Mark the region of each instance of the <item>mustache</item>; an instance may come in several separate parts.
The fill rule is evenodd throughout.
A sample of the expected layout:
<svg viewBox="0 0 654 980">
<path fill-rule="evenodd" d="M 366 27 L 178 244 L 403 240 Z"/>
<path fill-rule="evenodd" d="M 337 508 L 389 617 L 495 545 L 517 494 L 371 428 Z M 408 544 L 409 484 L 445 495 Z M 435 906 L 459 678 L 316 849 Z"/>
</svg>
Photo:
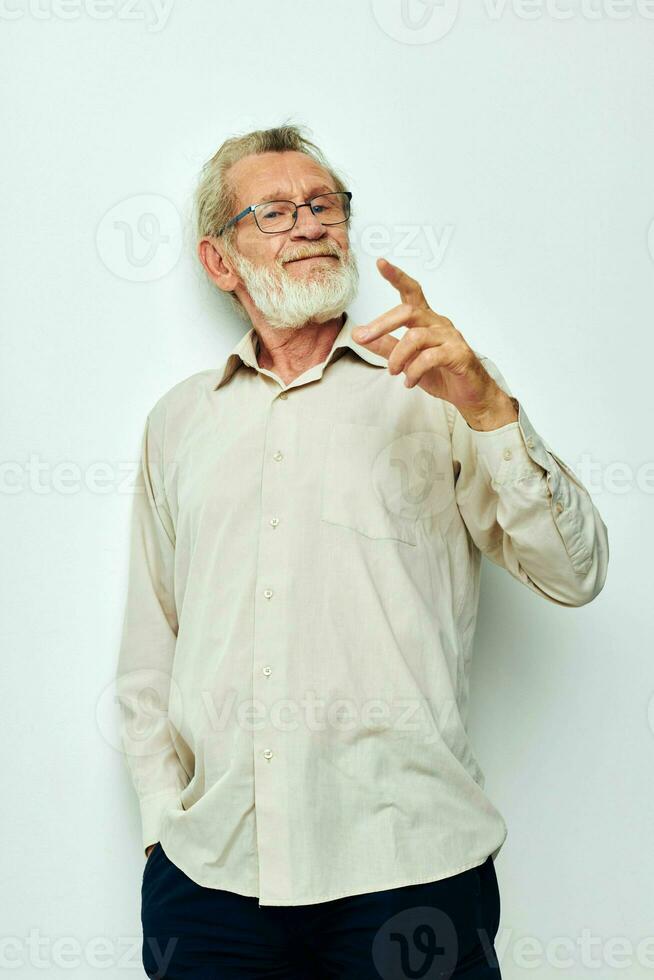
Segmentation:
<svg viewBox="0 0 654 980">
<path fill-rule="evenodd" d="M 283 264 L 294 261 L 307 258 L 323 256 L 332 256 L 340 260 L 342 257 L 342 250 L 335 245 L 330 244 L 312 248 L 306 246 L 301 249 L 296 250 L 281 257 L 280 262 Z"/>
</svg>

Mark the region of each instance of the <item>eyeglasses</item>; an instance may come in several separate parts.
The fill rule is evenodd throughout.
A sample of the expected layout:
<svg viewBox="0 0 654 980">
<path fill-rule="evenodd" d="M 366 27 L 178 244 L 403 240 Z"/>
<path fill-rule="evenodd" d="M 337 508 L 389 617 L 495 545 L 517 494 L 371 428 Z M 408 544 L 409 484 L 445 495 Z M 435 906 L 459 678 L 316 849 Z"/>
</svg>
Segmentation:
<svg viewBox="0 0 654 980">
<path fill-rule="evenodd" d="M 304 204 L 297 205 L 291 201 L 272 201 L 249 206 L 225 224 L 216 234 L 220 236 L 229 227 L 235 224 L 252 212 L 258 228 L 264 233 L 273 234 L 287 231 L 293 228 L 297 220 L 299 208 L 310 207 L 313 214 L 319 217 L 322 225 L 333 225 L 343 223 L 349 219 L 352 191 L 324 193 L 314 197 Z"/>
</svg>

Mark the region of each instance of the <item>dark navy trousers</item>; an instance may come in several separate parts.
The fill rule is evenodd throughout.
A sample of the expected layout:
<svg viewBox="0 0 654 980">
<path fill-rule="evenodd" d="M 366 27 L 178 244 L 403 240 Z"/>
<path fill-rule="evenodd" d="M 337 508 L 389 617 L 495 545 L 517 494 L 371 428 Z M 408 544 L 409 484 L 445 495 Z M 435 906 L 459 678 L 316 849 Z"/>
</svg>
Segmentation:
<svg viewBox="0 0 654 980">
<path fill-rule="evenodd" d="M 144 869 L 141 896 L 141 917 L 143 932 L 142 961 L 148 978 L 206 980 L 358 980 L 502 980 L 493 943 L 500 921 L 500 895 L 492 857 L 479 866 L 437 881 L 345 897 L 316 904 L 293 906 L 259 906 L 257 898 L 200 886 L 172 863 L 159 842 L 149 855 Z"/>
</svg>

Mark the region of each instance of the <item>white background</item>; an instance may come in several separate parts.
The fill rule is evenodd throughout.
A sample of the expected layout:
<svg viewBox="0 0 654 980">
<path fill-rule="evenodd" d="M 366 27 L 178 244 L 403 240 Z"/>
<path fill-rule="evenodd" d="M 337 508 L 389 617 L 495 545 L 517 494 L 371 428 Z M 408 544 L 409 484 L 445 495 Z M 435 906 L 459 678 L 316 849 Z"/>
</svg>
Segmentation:
<svg viewBox="0 0 654 980">
<path fill-rule="evenodd" d="M 654 956 L 652 902 L 652 501 L 652 299 L 654 288 L 654 143 L 652 132 L 654 6 L 622 0 L 535 2 L 471 0 L 459 10 L 448 0 L 432 10 L 419 0 L 265 2 L 109 0 L 1 0 L 0 40 L 5 87 L 2 108 L 3 443 L 3 754 L 1 966 L 21 977 L 41 976 L 40 961 L 56 976 L 140 976 L 140 885 L 144 859 L 136 800 L 117 746 L 112 695 L 125 586 L 131 483 L 145 415 L 156 399 L 181 378 L 219 363 L 245 329 L 203 279 L 188 222 L 190 196 L 202 164 L 229 135 L 289 121 L 305 124 L 351 186 L 362 290 L 351 312 L 362 323 L 400 301 L 374 265 L 383 254 L 419 279 L 433 308 L 449 316 L 474 348 L 494 359 L 541 436 L 581 475 L 608 527 L 611 557 L 607 584 L 594 603 L 566 610 L 540 598 L 485 561 L 470 714 L 471 739 L 486 776 L 486 789 L 510 830 L 496 866 L 502 897 L 502 920 L 496 943 L 504 979 L 652 975 Z"/>
</svg>

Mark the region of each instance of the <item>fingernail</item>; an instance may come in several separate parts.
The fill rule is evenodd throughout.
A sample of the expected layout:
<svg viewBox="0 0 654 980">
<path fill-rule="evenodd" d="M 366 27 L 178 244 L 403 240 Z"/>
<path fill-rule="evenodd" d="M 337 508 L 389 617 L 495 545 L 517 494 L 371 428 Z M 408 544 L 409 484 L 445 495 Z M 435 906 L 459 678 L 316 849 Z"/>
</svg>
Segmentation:
<svg viewBox="0 0 654 980">
<path fill-rule="evenodd" d="M 353 335 L 355 339 L 363 340 L 367 339 L 370 334 L 370 331 L 363 328 L 358 328 L 354 331 Z"/>
</svg>

